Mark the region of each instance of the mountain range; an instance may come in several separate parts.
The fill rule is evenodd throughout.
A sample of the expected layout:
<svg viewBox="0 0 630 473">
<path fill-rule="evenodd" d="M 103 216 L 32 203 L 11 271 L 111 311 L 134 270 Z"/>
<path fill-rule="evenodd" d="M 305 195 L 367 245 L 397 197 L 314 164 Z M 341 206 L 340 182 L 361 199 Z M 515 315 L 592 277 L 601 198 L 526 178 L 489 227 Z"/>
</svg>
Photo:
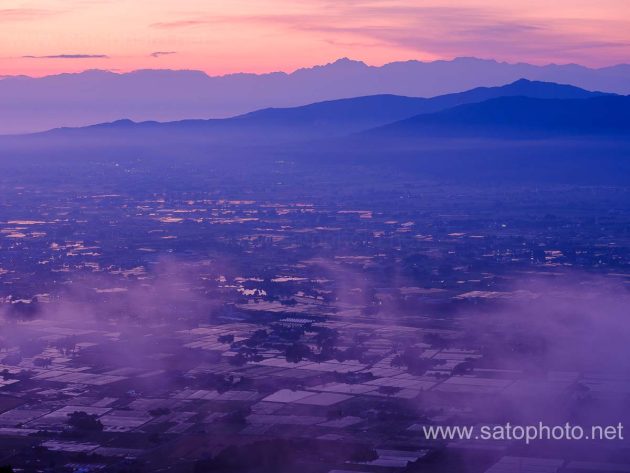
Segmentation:
<svg viewBox="0 0 630 473">
<path fill-rule="evenodd" d="M 95 175 L 119 164 L 123 173 L 139 173 L 149 180 L 155 171 L 164 178 L 182 171 L 212 172 L 213 167 L 231 166 L 237 173 L 239 167 L 288 165 L 307 166 L 316 174 L 321 166 L 369 166 L 384 172 L 412 172 L 447 180 L 457 179 L 468 182 L 516 180 L 537 182 L 544 178 L 567 183 L 624 182 L 630 170 L 630 96 L 593 92 L 570 86 L 522 79 L 500 87 L 486 87 L 427 99 L 390 95 L 380 95 L 322 102 L 298 107 L 264 109 L 228 119 L 135 122 L 128 119 L 77 128 L 60 128 L 35 134 L 0 136 L 0 166 L 20 171 L 28 163 L 36 169 L 44 168 L 56 175 L 61 164 Z"/>
<path fill-rule="evenodd" d="M 364 133 L 369 137 L 387 137 L 399 140 L 413 138 L 460 137 L 489 138 L 545 138 L 561 136 L 583 137 L 592 136 L 603 136 L 630 137 L 630 96 L 616 96 L 612 95 L 583 99 L 549 99 L 520 96 L 504 96 L 477 103 L 463 105 L 432 114 L 422 114 Z"/>
<path fill-rule="evenodd" d="M 295 107 L 306 104 L 355 97 L 393 95 L 408 97 L 435 97 L 485 86 L 497 86 L 525 78 L 530 80 L 561 83 L 592 90 L 622 94 L 630 94 L 630 64 L 596 69 L 575 65 L 547 65 L 515 64 L 472 58 L 459 58 L 449 61 L 422 62 L 418 61 L 396 62 L 377 67 L 344 58 L 326 65 L 303 69 L 290 73 L 240 74 L 212 77 L 200 71 L 146 70 L 124 73 L 95 70 L 74 74 L 63 74 L 38 78 L 16 76 L 0 78 L 0 134 L 26 133 L 60 127 L 77 127 L 122 119 L 166 121 L 189 119 L 225 118 L 271 107 Z M 398 112 L 416 106 L 403 100 L 399 107 L 389 101 L 386 107 L 394 107 L 390 119 L 400 118 Z M 366 99 L 366 106 L 376 105 L 381 98 Z M 434 111 L 427 103 L 418 101 L 428 107 L 416 113 Z"/>
<path fill-rule="evenodd" d="M 77 145 L 106 141 L 111 144 L 143 144 L 157 142 L 176 142 L 218 144 L 245 144 L 249 145 L 295 143 L 311 140 L 327 140 L 345 137 L 394 137 L 399 138 L 436 135 L 468 135 L 480 132 L 506 136 L 524 132 L 533 133 L 602 133 L 624 129 L 628 121 L 624 114 L 628 107 L 628 97 L 585 90 L 572 86 L 521 79 L 513 83 L 498 87 L 483 87 L 464 92 L 425 99 L 390 95 L 381 95 L 322 102 L 298 107 L 264 109 L 232 118 L 167 122 L 150 121 L 137 123 L 127 119 L 79 128 L 61 128 L 28 136 L 31 142 L 58 138 Z"/>
</svg>

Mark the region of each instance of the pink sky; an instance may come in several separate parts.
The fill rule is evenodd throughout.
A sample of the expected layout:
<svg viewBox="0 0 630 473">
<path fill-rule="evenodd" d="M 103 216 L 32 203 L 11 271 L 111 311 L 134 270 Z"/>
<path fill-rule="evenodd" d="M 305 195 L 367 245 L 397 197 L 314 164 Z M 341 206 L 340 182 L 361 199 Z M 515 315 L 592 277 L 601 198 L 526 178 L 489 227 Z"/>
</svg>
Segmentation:
<svg viewBox="0 0 630 473">
<path fill-rule="evenodd" d="M 398 60 L 417 59 L 421 60 L 448 59 L 458 56 L 473 56 L 514 62 L 549 63 L 580 63 L 591 67 L 630 62 L 630 8 L 626 0 L 273 0 L 3 0 L 0 4 L 0 75 L 26 74 L 35 76 L 97 68 L 121 71 L 148 68 L 198 69 L 214 75 L 243 71 L 253 72 L 288 71 L 301 67 L 325 63 L 344 56 L 376 65 Z"/>
</svg>

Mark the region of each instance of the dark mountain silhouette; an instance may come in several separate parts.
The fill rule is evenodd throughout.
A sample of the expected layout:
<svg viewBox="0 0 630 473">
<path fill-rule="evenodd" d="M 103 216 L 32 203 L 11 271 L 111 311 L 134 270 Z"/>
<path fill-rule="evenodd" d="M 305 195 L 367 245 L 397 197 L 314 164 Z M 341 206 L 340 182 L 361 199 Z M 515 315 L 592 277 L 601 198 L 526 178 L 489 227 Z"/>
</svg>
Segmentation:
<svg viewBox="0 0 630 473">
<path fill-rule="evenodd" d="M 506 96 L 523 96 L 536 98 L 575 99 L 604 96 L 605 94 L 587 91 L 572 86 L 522 80 L 504 86 L 488 88 L 478 88 L 465 92 L 426 99 L 388 95 L 371 96 L 323 102 L 300 107 L 279 109 L 265 109 L 229 119 L 189 120 L 162 123 L 158 122 L 146 122 L 136 123 L 130 120 L 124 120 L 74 129 L 58 129 L 42 134 L 78 140 L 106 139 L 113 141 L 143 142 L 148 140 L 201 141 L 215 143 L 246 142 L 254 144 L 266 143 L 293 142 L 316 139 L 339 137 L 399 121 L 416 115 L 441 111 L 460 105 Z"/>
<path fill-rule="evenodd" d="M 188 120 L 165 123 L 124 120 L 81 128 L 58 129 L 37 134 L 0 137 L 0 164 L 17 170 L 27 163 L 39 169 L 43 166 L 54 172 L 63 163 L 94 173 L 120 165 L 121 179 L 128 173 L 143 173 L 144 167 L 158 168 L 167 177 L 178 165 L 209 173 L 216 166 L 274 166 L 278 163 L 309 167 L 315 175 L 320 166 L 351 166 L 370 167 L 380 174 L 412 172 L 449 181 L 476 182 L 536 182 L 547 179 L 568 184 L 601 182 L 618 184 L 625 181 L 630 171 L 630 97 L 592 93 L 571 87 L 525 81 L 518 81 L 503 87 L 475 89 L 467 92 L 428 99 L 391 96 L 380 96 L 334 101 L 287 109 L 268 109 L 225 120 Z M 382 125 L 398 115 L 405 119 Z M 377 128 L 360 128 L 378 122 Z"/>
<path fill-rule="evenodd" d="M 574 65 L 537 66 L 526 64 L 514 64 L 471 58 L 458 58 L 451 61 L 421 62 L 417 61 L 397 62 L 375 67 L 344 58 L 331 64 L 298 70 L 292 73 L 240 74 L 212 77 L 197 71 L 147 70 L 121 74 L 104 71 L 88 71 L 76 74 L 63 74 L 39 78 L 21 76 L 0 78 L 0 134 L 31 132 L 66 126 L 81 126 L 127 118 L 137 121 L 151 120 L 170 121 L 192 118 L 204 119 L 229 117 L 267 107 L 293 107 L 305 104 L 349 97 L 387 94 L 417 97 L 431 97 L 470 89 L 481 86 L 496 86 L 524 78 L 535 80 L 570 84 L 591 90 L 629 94 L 630 90 L 630 64 L 597 69 Z"/>
<path fill-rule="evenodd" d="M 295 108 L 272 108 L 256 111 L 236 118 L 234 123 L 255 123 L 263 126 L 281 126 L 291 130 L 299 128 L 339 135 L 361 130 L 403 119 L 418 114 L 435 112 L 459 105 L 487 100 L 492 98 L 508 96 L 522 96 L 538 98 L 579 99 L 605 95 L 600 92 L 592 92 L 572 86 L 521 79 L 510 84 L 497 87 L 482 87 L 459 93 L 444 95 L 427 99 L 389 95 L 381 95 L 322 102 Z"/>
<path fill-rule="evenodd" d="M 604 135 L 613 135 L 630 136 L 630 96 L 604 96 L 582 99 L 548 99 L 517 96 L 511 96 L 491 99 L 483 102 L 463 105 L 432 114 L 423 114 L 363 133 L 362 138 L 390 137 L 399 140 L 418 138 L 431 138 L 447 136 L 466 137 L 495 137 L 499 138 Z"/>
</svg>

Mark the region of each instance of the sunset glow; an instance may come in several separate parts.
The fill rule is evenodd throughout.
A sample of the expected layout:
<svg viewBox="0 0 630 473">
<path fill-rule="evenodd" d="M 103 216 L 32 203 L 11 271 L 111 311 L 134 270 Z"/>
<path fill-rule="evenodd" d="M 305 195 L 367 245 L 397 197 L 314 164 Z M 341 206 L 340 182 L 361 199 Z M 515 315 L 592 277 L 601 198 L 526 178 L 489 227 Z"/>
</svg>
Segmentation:
<svg viewBox="0 0 630 473">
<path fill-rule="evenodd" d="M 529 62 L 537 64 L 573 62 L 597 67 L 627 62 L 630 57 L 630 11 L 625 0 L 602 0 L 597 2 L 582 0 L 533 1 L 529 0 L 391 0 L 297 0 L 172 1 L 76 0 L 4 0 L 0 8 L 0 75 L 24 74 L 37 76 L 96 68 L 120 71 L 149 68 L 198 69 L 214 75 L 245 71 L 249 72 L 290 71 L 300 67 L 324 63 L 346 56 L 375 65 L 398 60 L 418 59 L 423 60 L 448 59 L 459 56 L 474 56 L 512 62 Z"/>
</svg>

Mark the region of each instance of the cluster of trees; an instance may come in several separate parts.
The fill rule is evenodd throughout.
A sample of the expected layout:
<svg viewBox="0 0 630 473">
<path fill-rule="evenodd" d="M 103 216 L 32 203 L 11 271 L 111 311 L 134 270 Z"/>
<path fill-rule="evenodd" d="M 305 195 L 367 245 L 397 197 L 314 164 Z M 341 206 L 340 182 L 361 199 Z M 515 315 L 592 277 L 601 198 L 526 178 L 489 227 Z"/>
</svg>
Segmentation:
<svg viewBox="0 0 630 473">
<path fill-rule="evenodd" d="M 218 342 L 221 343 L 229 344 L 233 343 L 235 338 L 233 334 L 226 334 L 224 335 L 220 335 L 217 339 Z"/>
<path fill-rule="evenodd" d="M 157 407 L 159 408 L 155 408 L 148 411 L 150 415 L 154 417 L 158 417 L 170 414 L 171 412 L 172 411 L 168 408 L 164 407 Z"/>
<path fill-rule="evenodd" d="M 428 358 L 422 358 L 423 349 L 416 347 L 407 347 L 403 351 L 392 358 L 391 362 L 391 366 L 398 367 L 405 367 L 412 375 L 420 376 L 426 373 L 430 369 L 439 364 L 445 362 L 442 360 L 435 360 Z"/>
<path fill-rule="evenodd" d="M 294 342 L 293 344 L 287 346 L 285 352 L 285 357 L 287 362 L 293 363 L 297 363 L 305 359 L 307 360 L 312 358 L 313 353 L 309 346 L 303 343 L 298 342 Z"/>
<path fill-rule="evenodd" d="M 237 366 L 242 366 L 249 362 L 258 362 L 263 360 L 263 356 L 259 355 L 256 349 L 244 346 L 243 346 L 238 349 L 237 354 L 228 360 L 232 365 Z"/>
<path fill-rule="evenodd" d="M 313 340 L 316 350 L 311 349 L 308 345 L 298 340 L 286 346 L 285 351 L 285 357 L 288 362 L 298 362 L 304 359 L 317 362 L 327 361 L 332 359 L 342 362 L 349 360 L 358 360 L 364 362 L 369 362 L 366 356 L 366 350 L 364 343 L 367 338 L 362 334 L 356 334 L 351 345 L 344 349 L 337 348 L 339 336 L 335 330 L 327 328 L 319 328 Z"/>
<path fill-rule="evenodd" d="M 75 336 L 69 336 L 58 340 L 52 344 L 61 354 L 66 356 L 70 355 L 75 356 L 77 349 L 77 340 Z"/>
<path fill-rule="evenodd" d="M 41 304 L 36 301 L 29 302 L 27 301 L 31 298 L 26 296 L 24 297 L 17 296 L 16 299 L 22 299 L 15 302 L 9 304 L 9 308 L 8 315 L 16 319 L 29 320 L 34 318 L 38 316 L 41 311 Z M 27 302 L 22 302 L 22 300 L 26 300 Z"/>
<path fill-rule="evenodd" d="M 1 371 L 0 370 L 0 375 L 3 379 L 4 380 L 14 379 L 21 380 L 25 380 L 29 378 L 31 374 L 31 372 L 27 370 L 22 370 L 17 373 L 12 373 L 7 369 L 6 368 Z M 8 364 L 10 363 L 6 363 L 4 364 Z"/>
<path fill-rule="evenodd" d="M 40 357 L 33 360 L 33 364 L 38 367 L 47 368 L 52 364 L 52 359 L 48 357 Z"/>
<path fill-rule="evenodd" d="M 90 432 L 98 432 L 103 431 L 104 427 L 101 421 L 99 420 L 97 415 L 87 413 L 83 411 L 76 411 L 67 415 L 68 417 L 67 423 L 76 431 L 85 433 Z"/>
<path fill-rule="evenodd" d="M 285 358 L 288 362 L 295 363 L 305 360 L 320 362 L 334 359 L 341 362 L 348 360 L 357 360 L 364 361 L 366 350 L 363 343 L 367 338 L 361 334 L 357 334 L 354 339 L 352 345 L 342 350 L 337 348 L 339 337 L 338 331 L 325 327 L 299 326 L 289 326 L 281 324 L 273 324 L 270 331 L 263 329 L 256 330 L 247 340 L 236 342 L 233 334 L 220 335 L 217 339 L 220 343 L 230 343 L 233 349 L 237 350 L 237 354 L 230 359 L 230 363 L 236 366 L 241 366 L 250 361 L 261 361 L 263 357 L 258 354 L 258 348 L 262 347 L 283 349 Z M 307 331 L 314 335 L 308 344 L 304 341 L 304 336 Z"/>
</svg>

